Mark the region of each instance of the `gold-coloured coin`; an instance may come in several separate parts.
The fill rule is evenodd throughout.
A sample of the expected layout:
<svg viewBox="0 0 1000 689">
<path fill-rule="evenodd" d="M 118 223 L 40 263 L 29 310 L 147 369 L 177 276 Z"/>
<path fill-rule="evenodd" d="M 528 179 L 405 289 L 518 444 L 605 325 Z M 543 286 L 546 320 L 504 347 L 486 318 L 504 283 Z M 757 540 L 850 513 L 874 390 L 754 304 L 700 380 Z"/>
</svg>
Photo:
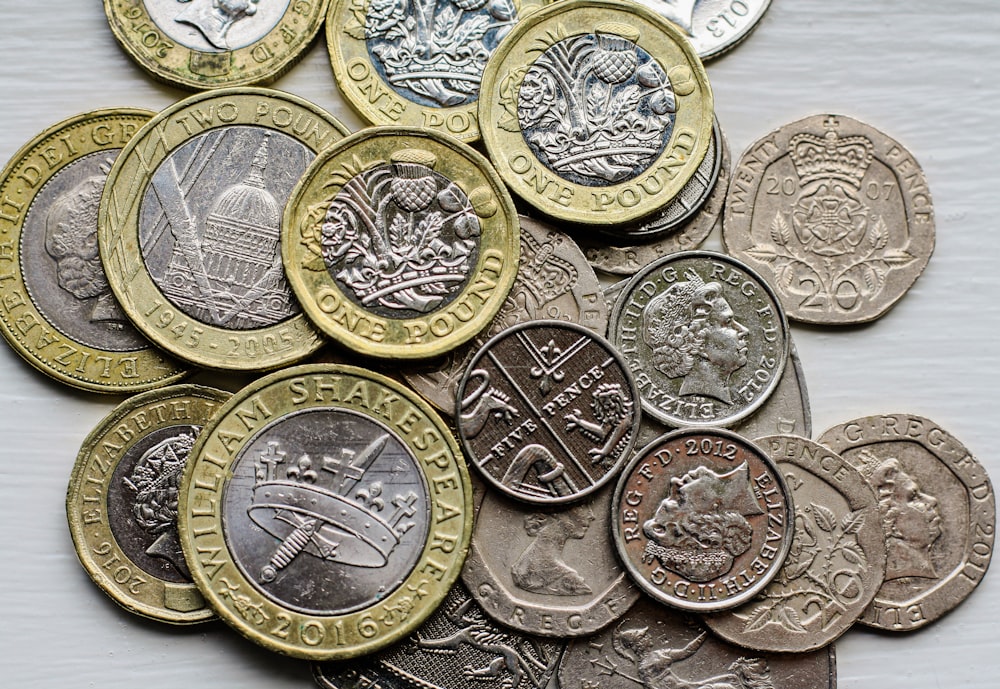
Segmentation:
<svg viewBox="0 0 1000 689">
<path fill-rule="evenodd" d="M 104 109 L 78 115 L 46 129 L 15 154 L 0 176 L 0 331 L 15 350 L 37 369 L 63 383 L 86 390 L 118 394 L 138 392 L 174 382 L 186 373 L 181 365 L 156 348 L 132 327 L 114 298 L 100 262 L 97 248 L 98 208 L 108 171 L 119 152 L 154 113 L 136 109 Z"/>
<path fill-rule="evenodd" d="M 86 438 L 77 457 L 67 492 L 66 507 L 70 530 L 80 561 L 92 579 L 116 602 L 131 612 L 160 621 L 176 624 L 196 623 L 215 617 L 191 579 L 180 545 L 177 528 L 177 498 L 181 475 L 198 433 L 231 394 L 203 386 L 176 385 L 133 396 L 114 409 Z"/>
<path fill-rule="evenodd" d="M 256 0 L 230 0 L 226 2 L 202 0 L 104 0 L 104 9 L 113 34 L 126 53 L 141 67 L 155 78 L 175 86 L 198 90 L 269 83 L 291 68 L 302 56 L 317 35 L 327 11 L 328 0 L 296 0 L 292 2 L 260 2 Z"/>
<path fill-rule="evenodd" d="M 704 68 L 689 42 L 675 26 L 638 4 L 605 0 L 574 0 L 552 4 L 521 21 L 493 54 L 483 76 L 478 109 L 483 141 L 501 176 L 514 192 L 542 212 L 555 218 L 590 225 L 624 224 L 649 215 L 666 206 L 679 193 L 704 159 L 712 135 L 713 97 Z"/>
<path fill-rule="evenodd" d="M 518 20 L 551 0 L 434 0 L 417 5 L 401 0 L 370 2 L 366 0 L 332 0 L 326 25 L 326 34 L 331 64 L 340 90 L 359 115 L 371 124 L 427 127 L 470 143 L 480 138 L 476 108 L 482 74 L 489 57 Z"/>
<path fill-rule="evenodd" d="M 342 659 L 370 653 L 410 634 L 438 606 L 459 574 L 472 535 L 472 492 L 468 473 L 453 435 L 429 405 L 405 387 L 381 375 L 351 366 L 320 364 L 283 369 L 250 385 L 227 403 L 199 439 L 181 485 L 179 529 L 183 548 L 195 582 L 219 616 L 247 638 L 272 650 L 309 660 Z"/>
<path fill-rule="evenodd" d="M 516 212 L 506 188 L 487 160 L 467 146 L 437 132 L 399 127 L 374 127 L 352 135 L 318 157 L 296 187 L 285 209 L 282 243 L 283 260 L 289 280 L 308 317 L 330 337 L 368 356 L 402 359 L 430 358 L 448 351 L 471 339 L 489 323 L 502 305 L 516 275 L 519 252 L 519 232 Z"/>
<path fill-rule="evenodd" d="M 203 367 L 234 370 L 262 370 L 301 360 L 321 345 L 321 338 L 302 313 L 283 275 L 279 248 L 281 211 L 294 185 L 316 155 L 346 135 L 346 130 L 332 115 L 305 100 L 277 91 L 245 87 L 198 94 L 168 107 L 138 132 L 112 168 L 100 208 L 99 240 L 102 260 L 112 287 L 128 316 L 148 338 L 177 357 Z"/>
</svg>

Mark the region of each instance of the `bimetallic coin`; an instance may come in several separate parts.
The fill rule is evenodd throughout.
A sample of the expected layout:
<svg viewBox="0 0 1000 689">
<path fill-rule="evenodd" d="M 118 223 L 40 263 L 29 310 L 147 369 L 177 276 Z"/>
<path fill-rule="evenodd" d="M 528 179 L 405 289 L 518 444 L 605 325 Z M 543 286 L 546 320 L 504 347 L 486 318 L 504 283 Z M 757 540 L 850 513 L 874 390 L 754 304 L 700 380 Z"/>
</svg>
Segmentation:
<svg viewBox="0 0 1000 689">
<path fill-rule="evenodd" d="M 743 419 L 760 407 L 776 388 L 785 367 L 789 345 L 787 322 L 777 297 L 760 276 L 739 261 L 720 254 L 702 251 L 676 253 L 649 265 L 630 280 L 617 299 L 609 326 L 612 342 L 624 356 L 640 390 L 643 411 L 663 423 L 676 426 L 726 426 Z"/>
<path fill-rule="evenodd" d="M 455 419 L 466 456 L 491 486 L 518 500 L 544 505 L 561 504 L 578 500 L 610 482 L 630 454 L 639 424 L 638 393 L 621 357 L 605 339 L 579 325 L 557 321 L 533 321 L 508 328 L 487 342 L 473 358 L 458 388 Z"/>
<path fill-rule="evenodd" d="M 909 631 L 924 626 L 946 614 L 969 596 L 984 576 L 991 560 L 995 529 L 995 499 L 986 470 L 956 438 L 929 419 L 909 414 L 891 414 L 858 418 L 826 430 L 818 440 L 859 469 L 876 493 L 886 541 L 887 563 L 884 583 L 859 621 L 869 626 L 892 631 Z"/>
<path fill-rule="evenodd" d="M 770 4 L 770 0 L 637 0 L 642 4 L 655 11 L 681 28 L 693 45 L 699 56 L 704 60 L 721 55 L 742 42 L 757 26 Z"/>
<path fill-rule="evenodd" d="M 377 3 L 360 0 L 332 0 L 326 25 L 327 44 L 331 63 L 338 86 L 349 103 L 364 120 L 374 125 L 395 125 L 430 128 L 469 143 L 480 138 L 476 110 L 481 78 L 488 58 L 521 17 L 550 0 L 436 0 L 415 4 L 399 0 Z"/>
<path fill-rule="evenodd" d="M 717 429 L 686 429 L 667 434 L 636 453 L 618 480 L 612 508 L 612 526 L 615 544 L 626 570 L 647 593 L 667 605 L 698 612 L 711 612 L 733 608 L 755 597 L 779 572 L 790 547 L 794 527 L 791 494 L 775 464 L 756 445 L 733 433 Z"/>
<path fill-rule="evenodd" d="M 269 369 L 303 359 L 320 346 L 321 339 L 302 313 L 284 276 L 279 248 L 281 212 L 293 186 L 319 151 L 326 149 L 347 132 L 335 118 L 313 104 L 282 92 L 242 87 L 201 94 L 179 102 L 159 114 L 137 134 L 113 166 L 101 204 L 99 238 L 102 259 L 112 287 L 128 316 L 147 337 L 179 358 L 207 368 L 246 370 Z"/>
<path fill-rule="evenodd" d="M 175 86 L 197 90 L 268 83 L 283 74 L 299 60 L 318 33 L 327 10 L 327 0 L 269 2 L 256 0 L 104 0 L 105 12 L 115 38 L 129 56 L 152 76 Z"/>
<path fill-rule="evenodd" d="M 646 220 L 634 231 L 626 229 L 617 236 L 606 235 L 602 239 L 578 237 L 589 262 L 599 271 L 616 275 L 631 275 L 650 263 L 669 254 L 697 248 L 718 224 L 728 186 L 730 159 L 729 147 L 717 119 L 713 128 L 713 137 L 704 161 L 696 173 L 667 208 Z"/>
<path fill-rule="evenodd" d="M 441 602 L 458 575 L 467 551 L 472 523 L 472 497 L 468 474 L 453 436 L 428 405 L 397 383 L 375 373 L 348 366 L 310 365 L 281 370 L 246 387 L 219 411 L 214 423 L 202 433 L 182 481 L 179 505 L 181 542 L 195 581 L 216 614 L 250 640 L 275 651 L 310 660 L 348 658 L 368 653 L 409 635 Z"/>
<path fill-rule="evenodd" d="M 487 328 L 468 343 L 454 350 L 445 357 L 420 368 L 404 371 L 403 375 L 406 382 L 438 409 L 450 415 L 454 412 L 457 386 L 471 359 L 487 340 L 511 325 L 539 319 L 556 319 L 580 324 L 603 336 L 607 332 L 608 311 L 597 277 L 573 239 L 547 225 L 520 214 L 520 256 L 517 275 L 505 301 Z"/>
<path fill-rule="evenodd" d="M 581 0 L 570 3 L 557 2 L 523 19 L 496 50 L 483 75 L 479 112 L 483 141 L 501 176 L 516 194 L 548 216 L 588 225 L 626 224 L 659 211 L 678 195 L 703 162 L 712 135 L 713 99 L 705 70 L 688 42 L 676 27 L 642 6 L 602 0 Z"/>
<path fill-rule="evenodd" d="M 606 486 L 588 498 L 571 506 L 554 508 L 532 507 L 510 500 L 475 481 L 476 493 L 476 519 L 470 552 L 462 571 L 462 578 L 472 595 L 491 618 L 504 625 L 534 635 L 565 638 L 591 635 L 625 614 L 641 593 L 618 563 L 608 524 L 613 486 Z"/>
<path fill-rule="evenodd" d="M 705 624 L 717 635 L 736 645 L 769 652 L 802 652 L 821 649 L 841 636 L 862 614 L 882 584 L 886 563 L 885 541 L 882 532 L 882 522 L 875 494 L 860 472 L 830 450 L 807 439 L 791 435 L 772 435 L 755 441 L 776 463 L 792 493 L 795 510 L 795 530 L 790 551 L 778 576 L 755 598 L 736 609 L 703 617 Z"/>
<path fill-rule="evenodd" d="M 71 534 L 81 563 L 94 581 L 116 602 L 131 612 L 160 621 L 179 624 L 197 623 L 215 617 L 192 581 L 181 549 L 177 526 L 177 501 L 181 476 L 198 433 L 230 395 L 219 390 L 195 385 L 175 385 L 133 396 L 114 409 L 85 439 L 75 463 L 67 492 L 66 509 Z"/>
<path fill-rule="evenodd" d="M 472 338 L 486 326 L 502 306 L 517 273 L 519 245 L 517 217 L 512 200 L 488 161 L 469 147 L 436 132 L 398 127 L 373 127 L 353 135 L 319 157 L 304 174 L 284 210 L 282 253 L 289 281 L 310 319 L 331 338 L 367 356 L 398 359 L 424 359 L 443 354 Z"/>
<path fill-rule="evenodd" d="M 842 115 L 816 115 L 783 126 L 753 144 L 737 163 L 727 196 L 722 238 L 728 252 L 759 270 L 776 289 L 790 319 L 817 324 L 851 324 L 874 320 L 889 310 L 915 282 L 927 264 L 934 247 L 934 215 L 930 194 L 921 168 L 902 145 L 867 124 Z"/>
<path fill-rule="evenodd" d="M 187 372 L 179 364 L 157 349 L 133 328 L 113 295 L 97 252 L 98 210 L 107 175 L 116 157 L 135 133 L 154 115 L 150 111 L 131 109 L 106 109 L 78 115 L 46 129 L 16 153 L 0 175 L 0 228 L 5 238 L 0 245 L 0 330 L 11 346 L 31 365 L 58 381 L 90 391 L 120 394 L 136 392 L 175 382 Z"/>
</svg>

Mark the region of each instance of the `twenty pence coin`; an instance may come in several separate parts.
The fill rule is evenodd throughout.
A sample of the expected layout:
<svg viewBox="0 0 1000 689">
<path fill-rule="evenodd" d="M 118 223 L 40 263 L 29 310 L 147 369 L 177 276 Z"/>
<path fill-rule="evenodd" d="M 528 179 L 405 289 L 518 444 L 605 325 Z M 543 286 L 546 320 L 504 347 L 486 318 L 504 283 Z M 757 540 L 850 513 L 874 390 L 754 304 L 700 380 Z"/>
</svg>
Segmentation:
<svg viewBox="0 0 1000 689">
<path fill-rule="evenodd" d="M 320 346 L 323 340 L 303 315 L 284 276 L 279 249 L 281 212 L 292 188 L 314 157 L 347 133 L 341 124 L 324 110 L 295 96 L 266 89 L 240 88 L 198 94 L 165 109 L 138 133 L 113 166 L 101 203 L 99 237 L 102 261 L 113 289 L 127 315 L 148 338 L 177 357 L 208 369 L 265 370 L 303 359 Z"/>
<path fill-rule="evenodd" d="M 725 53 L 743 41 L 758 25 L 770 4 L 770 0 L 639 0 L 639 2 L 660 14 L 683 30 L 702 59 L 706 61 Z"/>
<path fill-rule="evenodd" d="M 34 367 L 60 382 L 89 391 L 119 394 L 132 393 L 175 382 L 186 373 L 181 364 L 168 357 L 134 329 L 112 293 L 97 251 L 98 211 L 107 176 L 116 157 L 131 138 L 154 115 L 149 111 L 123 108 L 99 110 L 72 117 L 45 130 L 16 153 L 0 175 L 0 228 L 5 238 L 0 247 L 0 331 L 15 350 Z"/>
<path fill-rule="evenodd" d="M 437 132 L 398 127 L 373 127 L 352 135 L 317 158 L 296 187 L 285 209 L 282 245 L 283 259 L 290 283 L 311 320 L 332 339 L 367 356 L 398 359 L 418 359 L 439 356 L 469 340 L 486 327 L 503 304 L 517 273 L 519 248 L 518 216 L 508 193 L 488 161 L 471 148 Z"/>
<path fill-rule="evenodd" d="M 198 434 L 230 394 L 196 385 L 175 385 L 133 396 L 114 409 L 85 439 L 73 469 L 65 501 L 70 530 L 80 561 L 92 579 L 117 603 L 134 614 L 173 624 L 191 624 L 215 617 L 193 582 L 181 549 L 177 525 L 177 500 L 181 476 Z"/>
<path fill-rule="evenodd" d="M 467 551 L 472 525 L 472 496 L 468 474 L 453 436 L 431 408 L 406 388 L 378 374 L 350 366 L 312 365 L 288 368 L 261 379 L 239 392 L 218 414 L 214 423 L 202 433 L 182 482 L 179 506 L 181 542 L 195 581 L 217 615 L 249 639 L 276 652 L 311 660 L 345 659 L 372 652 L 407 636 L 439 605 L 458 576 Z"/>
</svg>

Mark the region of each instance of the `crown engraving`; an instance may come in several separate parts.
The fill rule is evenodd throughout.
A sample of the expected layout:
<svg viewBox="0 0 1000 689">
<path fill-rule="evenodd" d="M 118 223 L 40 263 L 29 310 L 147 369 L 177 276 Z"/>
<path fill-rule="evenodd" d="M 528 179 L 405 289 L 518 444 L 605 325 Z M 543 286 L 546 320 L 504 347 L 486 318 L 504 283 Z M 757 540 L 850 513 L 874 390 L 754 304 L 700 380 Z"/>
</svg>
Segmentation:
<svg viewBox="0 0 1000 689">
<path fill-rule="evenodd" d="M 835 179 L 848 183 L 858 190 L 874 156 L 874 146 L 868 138 L 863 136 L 839 137 L 837 130 L 840 122 L 832 116 L 823 121 L 827 133 L 822 137 L 806 133 L 796 134 L 789 142 L 789 153 L 800 179 L 800 185 L 804 186 L 816 180 Z"/>
</svg>

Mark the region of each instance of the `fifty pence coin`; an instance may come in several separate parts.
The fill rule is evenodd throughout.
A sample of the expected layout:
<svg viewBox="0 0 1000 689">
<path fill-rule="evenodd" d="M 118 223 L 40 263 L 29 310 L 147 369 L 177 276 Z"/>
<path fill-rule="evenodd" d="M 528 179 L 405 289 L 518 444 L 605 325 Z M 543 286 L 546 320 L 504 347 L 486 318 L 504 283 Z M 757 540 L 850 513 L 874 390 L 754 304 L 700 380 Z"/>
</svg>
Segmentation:
<svg viewBox="0 0 1000 689">
<path fill-rule="evenodd" d="M 483 141 L 501 176 L 515 193 L 547 216 L 591 226 L 624 225 L 661 210 L 679 193 L 701 165 L 712 137 L 713 97 L 704 68 L 688 42 L 674 25 L 639 5 L 601 0 L 581 0 L 570 3 L 555 2 L 522 20 L 496 50 L 483 75 L 479 113 Z"/>
<path fill-rule="evenodd" d="M 816 115 L 783 126 L 754 143 L 737 162 L 727 196 L 722 238 L 727 252 L 753 266 L 775 287 L 790 319 L 817 324 L 849 324 L 871 321 L 884 314 L 904 295 L 924 270 L 934 248 L 935 225 L 930 193 L 921 168 L 901 144 L 867 124 L 842 115 Z"/>
<path fill-rule="evenodd" d="M 0 229 L 6 239 L 0 246 L 0 331 L 11 345 L 29 364 L 58 381 L 90 391 L 120 394 L 136 392 L 173 383 L 185 374 L 183 366 L 160 351 L 133 328 L 114 296 L 100 261 L 97 243 L 99 205 L 109 170 L 131 137 L 154 115 L 150 111 L 131 109 L 106 109 L 78 115 L 48 128 L 17 152 L 0 175 Z"/>
<path fill-rule="evenodd" d="M 310 365 L 286 369 L 256 381 L 233 397 L 199 439 L 181 484 L 179 529 L 183 548 L 195 582 L 216 613 L 245 637 L 269 649 L 304 659 L 322 660 L 350 658 L 377 650 L 407 636 L 438 606 L 457 577 L 467 551 L 472 523 L 472 497 L 468 474 L 452 434 L 428 405 L 399 384 L 375 373 L 348 366 Z"/>
<path fill-rule="evenodd" d="M 639 386 L 643 411 L 663 423 L 675 426 L 729 426 L 759 408 L 776 388 L 785 366 L 789 344 L 787 322 L 778 299 L 765 281 L 742 262 L 710 251 L 676 253 L 655 262 L 636 274 L 618 296 L 609 326 L 613 344 L 622 353 Z"/>
<path fill-rule="evenodd" d="M 637 0 L 642 4 L 657 12 L 678 26 L 686 35 L 702 59 L 707 60 L 725 53 L 743 41 L 756 27 L 763 17 L 770 4 L 770 0 Z"/>
<path fill-rule="evenodd" d="M 102 259 L 113 289 L 128 316 L 148 338 L 180 358 L 203 367 L 240 370 L 272 368 L 302 359 L 320 346 L 321 338 L 306 320 L 284 276 L 279 249 L 281 213 L 292 188 L 317 153 L 330 146 L 347 132 L 340 123 L 324 110 L 292 95 L 264 89 L 240 88 L 195 95 L 164 110 L 136 135 L 112 168 L 101 204 L 99 239 Z"/>
<path fill-rule="evenodd" d="M 310 319 L 332 339 L 363 354 L 380 358 L 425 359 L 443 354 L 477 335 L 501 308 L 517 273 L 519 246 L 517 214 L 508 192 L 488 161 L 471 148 L 437 132 L 400 127 L 373 127 L 351 136 L 319 157 L 304 175 L 285 208 L 282 249 L 289 280 Z"/>
<path fill-rule="evenodd" d="M 826 430 L 818 440 L 859 469 L 876 493 L 886 543 L 887 561 L 884 583 L 859 621 L 870 626 L 891 631 L 909 631 L 924 626 L 946 614 L 969 596 L 984 576 L 991 560 L 995 529 L 995 498 L 986 470 L 956 438 L 929 419 L 910 414 L 891 414 L 858 418 Z"/>
<path fill-rule="evenodd" d="M 459 436 L 467 457 L 491 486 L 518 500 L 549 505 L 576 501 L 613 479 L 631 451 L 639 423 L 638 393 L 623 360 L 605 339 L 580 325 L 557 321 L 533 321 L 508 328 L 487 342 L 473 358 L 459 386 L 455 417 Z"/>
<path fill-rule="evenodd" d="M 738 608 L 722 613 L 704 616 L 703 621 L 715 634 L 736 645 L 770 652 L 801 652 L 817 650 L 831 643 L 853 625 L 874 597 L 882 583 L 886 565 L 885 544 L 876 496 L 860 472 L 826 447 L 798 436 L 775 435 L 754 440 L 776 463 L 792 493 L 795 510 L 795 530 L 790 551 L 778 576 L 753 599 Z"/>
<path fill-rule="evenodd" d="M 271 2 L 256 0 L 123 0 L 104 0 L 105 12 L 114 36 L 127 54 L 139 65 L 154 77 L 175 86 L 197 90 L 268 83 L 287 71 L 303 54 L 317 35 L 327 10 L 327 0 Z"/>
<path fill-rule="evenodd" d="M 188 625 L 215 617 L 194 584 L 180 546 L 177 524 L 177 502 L 181 476 L 197 436 L 220 406 L 230 397 L 229 393 L 194 385 L 176 385 L 133 396 L 114 409 L 85 439 L 75 463 L 67 492 L 66 509 L 71 533 L 80 561 L 90 576 L 114 601 L 131 612 L 163 622 Z"/>
<path fill-rule="evenodd" d="M 457 386 L 471 359 L 487 340 L 510 326 L 533 320 L 554 319 L 581 324 L 602 336 L 606 333 L 609 310 L 603 298 L 597 276 L 572 238 L 548 225 L 519 214 L 520 236 L 520 256 L 517 275 L 505 301 L 487 328 L 468 343 L 454 350 L 443 358 L 418 369 L 412 369 L 402 372 L 406 382 L 437 408 L 450 415 L 454 412 Z"/>
<path fill-rule="evenodd" d="M 462 571 L 462 578 L 469 590 L 490 617 L 508 627 L 540 636 L 565 638 L 590 635 L 625 614 L 641 593 L 618 563 L 608 526 L 613 486 L 607 486 L 574 505 L 555 508 L 538 507 L 507 499 L 499 491 L 487 490 L 480 482 L 476 491 L 476 519 L 470 552 Z"/>
<path fill-rule="evenodd" d="M 779 572 L 792 541 L 794 513 L 789 490 L 774 462 L 758 447 L 734 433 L 717 429 L 686 429 L 667 434 L 636 453 L 622 473 L 617 485 L 612 508 L 613 539 L 623 564 L 643 590 L 662 603 L 699 613 L 730 609 L 755 597 Z"/>
</svg>

